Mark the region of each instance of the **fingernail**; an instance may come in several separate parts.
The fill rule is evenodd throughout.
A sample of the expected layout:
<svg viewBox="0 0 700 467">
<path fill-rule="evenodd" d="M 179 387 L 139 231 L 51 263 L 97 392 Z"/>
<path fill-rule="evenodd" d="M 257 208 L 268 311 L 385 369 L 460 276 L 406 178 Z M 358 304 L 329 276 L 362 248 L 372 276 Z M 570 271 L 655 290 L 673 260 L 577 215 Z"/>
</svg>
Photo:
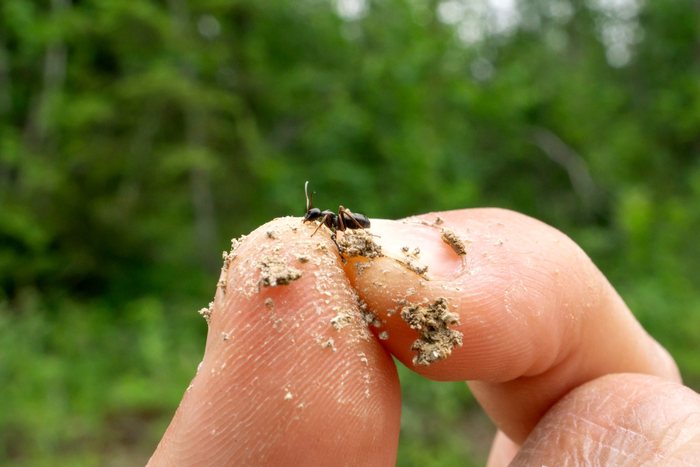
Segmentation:
<svg viewBox="0 0 700 467">
<path fill-rule="evenodd" d="M 428 279 L 441 280 L 453 279 L 462 273 L 465 262 L 465 245 L 462 239 L 456 234 L 443 225 L 432 224 L 407 221 L 395 221 L 380 219 L 372 219 L 372 224 L 369 232 L 376 236 L 375 242 L 382 246 L 383 255 L 403 262 L 420 275 Z"/>
</svg>

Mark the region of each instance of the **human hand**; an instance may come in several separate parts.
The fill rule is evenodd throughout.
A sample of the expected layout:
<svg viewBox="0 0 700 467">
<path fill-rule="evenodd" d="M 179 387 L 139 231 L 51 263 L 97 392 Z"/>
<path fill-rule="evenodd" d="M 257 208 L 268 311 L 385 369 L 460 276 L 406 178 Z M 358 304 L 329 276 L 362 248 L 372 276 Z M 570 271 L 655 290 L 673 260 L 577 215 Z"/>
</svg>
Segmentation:
<svg viewBox="0 0 700 467">
<path fill-rule="evenodd" d="M 438 213 L 445 223 L 435 226 L 435 213 L 401 221 L 372 220 L 371 232 L 387 256 L 371 259 L 349 258 L 345 268 L 325 228 L 311 238 L 316 223 L 303 224 L 299 218 L 276 219 L 251 233 L 227 260 L 213 305 L 204 359 L 149 465 L 253 465 L 394 466 L 396 457 L 401 407 L 399 381 L 391 355 L 421 375 L 439 381 L 465 381 L 498 428 L 488 466 L 523 465 L 692 465 L 700 458 L 700 396 L 681 385 L 677 368 L 670 355 L 643 330 L 609 283 L 578 246 L 559 231 L 526 216 L 500 209 L 476 209 Z M 418 337 L 397 312 L 407 304 L 433 303 L 443 297 L 461 324 L 448 327 L 463 333 L 463 345 L 455 347 L 446 359 L 425 366 L 413 364 L 412 345 Z M 441 237 L 443 228 L 450 228 L 466 244 L 467 254 L 460 257 Z M 406 267 L 403 246 L 421 249 L 414 266 L 429 266 L 423 277 Z M 379 328 L 365 324 L 357 296 L 383 321 Z M 383 332 L 389 333 L 386 341 L 374 338 Z"/>
</svg>

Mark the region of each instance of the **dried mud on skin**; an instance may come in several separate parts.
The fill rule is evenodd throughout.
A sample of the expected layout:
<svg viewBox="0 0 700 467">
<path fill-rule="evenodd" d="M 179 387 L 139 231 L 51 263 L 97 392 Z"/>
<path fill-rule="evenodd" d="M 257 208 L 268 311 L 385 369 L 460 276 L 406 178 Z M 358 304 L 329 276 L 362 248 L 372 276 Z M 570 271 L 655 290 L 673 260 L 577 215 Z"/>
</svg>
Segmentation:
<svg viewBox="0 0 700 467">
<path fill-rule="evenodd" d="M 422 265 L 418 262 L 419 260 L 420 250 L 417 246 L 411 251 L 409 247 L 405 246 L 400 249 L 404 256 L 403 259 L 403 263 L 406 268 L 414 272 L 420 276 L 427 279 L 426 274 L 428 271 L 428 265 Z"/>
<path fill-rule="evenodd" d="M 466 247 L 465 243 L 461 240 L 453 230 L 448 228 L 443 228 L 441 237 L 443 241 L 449 245 L 459 256 L 463 256 L 467 254 Z"/>
<path fill-rule="evenodd" d="M 373 260 L 371 260 L 367 262 L 356 262 L 355 265 L 358 275 L 362 275 L 365 269 L 370 268 L 373 264 Z"/>
<path fill-rule="evenodd" d="M 198 311 L 199 314 L 206 320 L 207 324 L 209 324 L 211 320 L 211 316 L 213 312 L 213 308 L 214 304 L 213 302 L 210 302 L 208 308 L 203 308 Z"/>
<path fill-rule="evenodd" d="M 361 256 L 367 258 L 383 257 L 381 246 L 375 243 L 371 234 L 362 229 L 357 230 L 346 230 L 343 234 L 337 241 L 340 251 L 345 257 L 356 257 Z"/>
<path fill-rule="evenodd" d="M 295 280 L 299 279 L 303 272 L 291 266 L 287 266 L 285 260 L 272 256 L 267 256 L 258 264 L 258 268 L 261 269 L 260 277 L 258 283 L 258 291 L 261 285 L 265 287 L 271 286 L 274 287 L 280 285 L 288 285 Z"/>
<path fill-rule="evenodd" d="M 354 313 L 352 309 L 343 309 L 338 311 L 338 313 L 335 317 L 330 320 L 330 325 L 337 331 L 341 330 L 341 329 L 352 324 L 354 317 Z"/>
<path fill-rule="evenodd" d="M 360 300 L 359 305 L 360 312 L 363 320 L 368 326 L 372 326 L 378 328 L 382 326 L 381 321 L 375 313 L 369 309 L 367 305 L 364 301 Z"/>
<path fill-rule="evenodd" d="M 229 266 L 235 259 L 237 255 L 236 251 L 243 241 L 247 236 L 243 234 L 240 238 L 231 240 L 231 249 L 229 252 L 223 251 L 222 255 L 224 260 L 222 268 L 221 276 L 217 286 L 221 288 L 225 291 L 228 276 L 228 272 Z"/>
<path fill-rule="evenodd" d="M 411 350 L 417 350 L 418 354 L 413 358 L 413 364 L 426 366 L 444 359 L 448 357 L 456 346 L 461 346 L 463 336 L 461 332 L 450 329 L 447 325 L 460 325 L 457 314 L 450 312 L 448 308 L 448 303 L 445 298 L 439 297 L 432 303 L 424 302 L 420 304 L 412 304 L 405 306 L 401 309 L 401 318 L 408 323 L 410 327 L 420 333 L 420 338 L 413 343 Z"/>
<path fill-rule="evenodd" d="M 231 250 L 228 252 L 224 250 L 222 254 L 223 260 L 223 264 L 221 274 L 217 286 L 221 288 L 225 291 L 228 275 L 228 270 L 231 263 L 237 256 L 236 251 L 242 242 L 247 237 L 244 235 L 239 238 L 231 240 Z M 210 324 L 213 311 L 214 303 L 210 301 L 208 308 L 202 308 L 197 312 L 206 320 L 207 324 Z"/>
</svg>

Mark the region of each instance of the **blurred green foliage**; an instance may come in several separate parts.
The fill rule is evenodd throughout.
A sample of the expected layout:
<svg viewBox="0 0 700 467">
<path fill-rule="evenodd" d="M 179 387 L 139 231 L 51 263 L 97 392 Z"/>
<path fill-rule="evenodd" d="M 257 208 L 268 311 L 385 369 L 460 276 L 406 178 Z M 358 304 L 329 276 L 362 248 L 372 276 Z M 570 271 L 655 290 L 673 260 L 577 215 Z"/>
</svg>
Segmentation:
<svg viewBox="0 0 700 467">
<path fill-rule="evenodd" d="M 18 465 L 132 465 L 148 459 L 201 358 L 206 327 L 195 311 L 212 297 L 221 253 L 231 239 L 276 216 L 304 213 L 303 182 L 310 179 L 320 207 L 350 206 L 373 217 L 395 218 L 424 212 L 480 206 L 500 206 L 532 215 L 564 231 L 583 247 L 615 285 L 645 327 L 675 355 L 690 386 L 700 389 L 700 241 L 700 62 L 697 57 L 700 21 L 694 1 L 533 0 L 509 3 L 484 0 L 3 0 L 0 4 L 0 377 L 0 463 Z M 405 404 L 399 465 L 477 465 L 484 460 L 492 432 L 464 385 L 427 382 L 402 369 Z"/>
</svg>

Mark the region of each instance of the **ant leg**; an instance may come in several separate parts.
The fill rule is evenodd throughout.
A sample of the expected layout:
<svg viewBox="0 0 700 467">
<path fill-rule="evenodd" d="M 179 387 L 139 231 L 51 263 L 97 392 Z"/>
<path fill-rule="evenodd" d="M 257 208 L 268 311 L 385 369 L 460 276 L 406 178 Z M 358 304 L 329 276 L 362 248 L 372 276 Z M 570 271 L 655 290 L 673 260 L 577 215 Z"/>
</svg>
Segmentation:
<svg viewBox="0 0 700 467">
<path fill-rule="evenodd" d="M 315 230 L 311 235 L 312 236 L 324 225 L 329 216 L 327 215 L 323 217 L 323 218 L 316 229 Z"/>
<path fill-rule="evenodd" d="M 338 220 L 338 230 L 344 232 L 347 227 L 344 220 L 344 209 L 341 205 L 339 208 L 339 214 L 337 218 Z M 342 253 L 338 244 L 335 239 L 336 234 L 334 231 L 332 238 L 338 248 L 339 254 L 344 265 L 344 267 L 347 263 Z"/>
<path fill-rule="evenodd" d="M 337 248 L 338 248 L 339 254 L 340 257 L 343 263 L 343 266 L 347 265 L 347 262 L 344 257 L 342 253 L 339 245 L 336 240 L 336 234 L 334 231 L 331 235 L 331 240 L 335 243 Z"/>
<path fill-rule="evenodd" d="M 341 249 L 336 239 L 337 237 L 335 229 L 330 229 L 331 231 L 331 239 L 336 246 L 339 252 L 339 256 L 340 256 L 344 266 L 347 264 L 347 263 L 341 251 Z M 310 235 L 312 236 L 323 226 L 330 217 L 329 215 L 325 215 L 322 219 L 315 231 Z M 339 229 L 341 225 L 345 225 L 339 223 Z"/>
<path fill-rule="evenodd" d="M 347 228 L 346 223 L 345 225 L 344 213 L 347 211 L 341 206 L 339 206 L 338 219 L 338 230 L 339 230 L 344 232 Z"/>
</svg>

